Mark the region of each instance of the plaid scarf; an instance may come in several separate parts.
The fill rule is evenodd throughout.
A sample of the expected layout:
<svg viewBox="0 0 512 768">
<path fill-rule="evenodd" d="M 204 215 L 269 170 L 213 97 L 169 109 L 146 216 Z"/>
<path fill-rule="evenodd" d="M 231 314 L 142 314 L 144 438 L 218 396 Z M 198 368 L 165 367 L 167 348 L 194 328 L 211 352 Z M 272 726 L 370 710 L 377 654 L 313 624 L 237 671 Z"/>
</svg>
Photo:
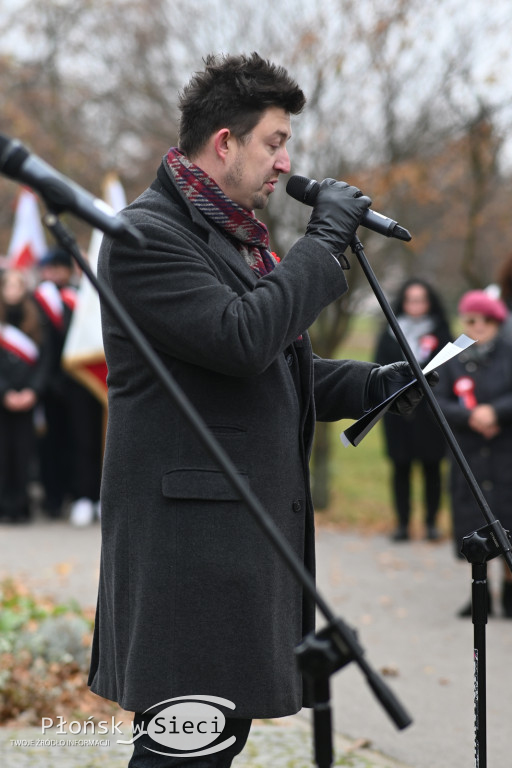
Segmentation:
<svg viewBox="0 0 512 768">
<path fill-rule="evenodd" d="M 179 149 L 172 147 L 167 154 L 167 164 L 179 188 L 190 202 L 206 217 L 226 231 L 234 240 L 239 251 L 250 268 L 260 277 L 270 272 L 278 260 L 269 250 L 269 237 L 267 227 L 256 218 L 252 212 L 241 207 L 226 196 L 213 179 L 200 168 L 189 160 Z"/>
</svg>

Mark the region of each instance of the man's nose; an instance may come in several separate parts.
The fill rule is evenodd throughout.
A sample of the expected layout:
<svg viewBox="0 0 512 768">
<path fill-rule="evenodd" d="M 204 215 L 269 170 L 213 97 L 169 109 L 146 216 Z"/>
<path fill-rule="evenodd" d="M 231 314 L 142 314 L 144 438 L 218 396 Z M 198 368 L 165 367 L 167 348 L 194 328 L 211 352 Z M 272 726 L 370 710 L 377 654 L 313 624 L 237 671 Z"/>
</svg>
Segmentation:
<svg viewBox="0 0 512 768">
<path fill-rule="evenodd" d="M 275 163 L 273 167 L 281 173 L 285 174 L 289 173 L 291 169 L 291 165 L 290 158 L 288 152 L 286 148 L 282 148 L 279 153 Z"/>
</svg>

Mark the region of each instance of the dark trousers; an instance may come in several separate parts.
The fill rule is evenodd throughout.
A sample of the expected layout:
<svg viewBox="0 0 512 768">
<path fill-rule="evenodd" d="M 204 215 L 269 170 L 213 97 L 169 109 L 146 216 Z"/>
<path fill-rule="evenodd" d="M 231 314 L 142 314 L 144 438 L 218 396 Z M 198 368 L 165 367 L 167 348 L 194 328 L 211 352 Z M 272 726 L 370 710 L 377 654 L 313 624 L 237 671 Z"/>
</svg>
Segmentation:
<svg viewBox="0 0 512 768">
<path fill-rule="evenodd" d="M 73 454 L 71 472 L 71 495 L 74 500 L 84 497 L 95 501 L 99 501 L 102 468 L 103 420 L 103 406 L 95 396 L 84 386 L 74 381 L 68 392 L 69 412 Z"/>
<path fill-rule="evenodd" d="M 72 466 L 72 454 L 73 450 L 69 420 L 69 411 L 65 393 L 58 393 L 48 392 L 44 396 L 42 401 L 45 413 L 46 427 L 43 435 L 39 436 L 40 477 L 45 495 L 45 510 L 52 517 L 60 517 L 63 501 L 70 491 L 70 481 Z"/>
<path fill-rule="evenodd" d="M 33 418 L 33 410 L 22 412 L 12 412 L 0 406 L 0 515 L 10 520 L 15 521 L 27 520 L 29 516 L 29 500 L 28 487 L 31 471 L 31 464 L 34 457 L 35 447 L 35 436 Z"/>
<path fill-rule="evenodd" d="M 233 759 L 241 752 L 245 745 L 248 737 L 252 719 L 244 719 L 226 718 L 226 723 L 222 735 L 222 741 L 231 736 L 236 736 L 236 741 L 226 749 L 214 754 L 194 757 L 183 756 L 173 757 L 154 753 L 144 747 L 149 747 L 150 749 L 164 751 L 165 747 L 159 746 L 146 734 L 138 738 L 134 744 L 134 751 L 127 768 L 189 768 L 229 768 L 232 764 Z M 136 713 L 134 717 L 134 731 L 139 731 L 145 722 L 142 714 Z"/>
<path fill-rule="evenodd" d="M 40 471 L 46 499 L 45 509 L 50 516 L 60 516 L 62 505 L 67 496 L 74 500 L 84 497 L 95 501 L 99 501 L 102 463 L 103 421 L 103 407 L 96 397 L 84 386 L 70 378 L 65 378 L 62 392 L 58 395 L 48 392 L 43 401 L 47 425 L 45 434 L 40 438 Z"/>
<path fill-rule="evenodd" d="M 408 527 L 410 516 L 411 482 L 412 462 L 398 463 L 393 464 L 393 489 L 396 512 L 400 526 Z M 423 475 L 424 487 L 425 521 L 428 526 L 434 526 L 439 508 L 441 495 L 441 462 L 421 462 Z"/>
</svg>

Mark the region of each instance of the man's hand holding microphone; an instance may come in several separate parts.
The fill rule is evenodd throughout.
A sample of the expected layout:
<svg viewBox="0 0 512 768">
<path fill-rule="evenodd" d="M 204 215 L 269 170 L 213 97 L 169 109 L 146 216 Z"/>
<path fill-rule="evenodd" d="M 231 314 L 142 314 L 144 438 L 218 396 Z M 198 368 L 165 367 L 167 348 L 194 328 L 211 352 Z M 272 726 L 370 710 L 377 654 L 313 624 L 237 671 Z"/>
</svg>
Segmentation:
<svg viewBox="0 0 512 768">
<path fill-rule="evenodd" d="M 310 185 L 315 194 L 313 208 L 304 236 L 314 239 L 328 249 L 337 259 L 345 270 L 350 267 L 344 253 L 353 240 L 357 229 L 368 214 L 372 201 L 356 187 L 328 177 L 319 184 L 313 181 Z M 363 399 L 364 410 L 371 410 L 411 381 L 414 376 L 408 363 L 403 360 L 390 364 L 376 367 L 370 372 Z M 413 412 L 423 396 L 423 391 L 417 383 L 395 401 L 389 411 L 399 415 L 407 415 Z M 438 383 L 439 375 L 435 370 L 425 377 L 432 388 Z M 395 227 L 389 227 L 391 233 L 398 229 L 406 233 L 393 220 L 385 219 Z M 303 202 L 309 202 L 307 185 L 303 191 Z M 370 212 L 374 217 L 381 215 Z"/>
<path fill-rule="evenodd" d="M 343 268 L 348 268 L 349 264 L 343 254 L 352 241 L 363 217 L 371 205 L 371 199 L 363 194 L 358 188 L 328 177 L 320 183 L 310 218 L 304 236 L 312 238 L 327 248 L 340 262 Z"/>
</svg>

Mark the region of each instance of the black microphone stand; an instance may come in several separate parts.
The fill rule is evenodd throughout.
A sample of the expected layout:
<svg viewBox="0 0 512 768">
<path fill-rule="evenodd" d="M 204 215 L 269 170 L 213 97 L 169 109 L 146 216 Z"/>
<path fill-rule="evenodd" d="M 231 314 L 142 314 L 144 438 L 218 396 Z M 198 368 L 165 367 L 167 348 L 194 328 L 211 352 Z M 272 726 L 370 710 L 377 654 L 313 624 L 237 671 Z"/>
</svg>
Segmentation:
<svg viewBox="0 0 512 768">
<path fill-rule="evenodd" d="M 500 550 L 495 535 L 496 524 L 485 526 L 464 537 L 461 552 L 472 565 L 472 617 L 474 641 L 474 695 L 475 765 L 486 768 L 487 762 L 486 756 L 487 752 L 486 683 L 486 628 L 488 612 L 487 562 L 500 554 Z"/>
<path fill-rule="evenodd" d="M 487 598 L 486 561 L 500 554 L 504 557 L 509 568 L 512 572 L 512 548 L 508 533 L 494 516 L 444 415 L 419 365 L 366 257 L 361 241 L 356 235 L 351 244 L 351 249 L 356 256 L 394 334 L 421 388 L 454 456 L 487 523 L 485 527 L 465 537 L 461 552 L 472 565 L 472 612 L 474 628 L 475 686 L 475 768 L 487 768 L 486 739 L 486 722 L 485 625 L 487 621 Z"/>
<path fill-rule="evenodd" d="M 298 664 L 313 694 L 314 716 L 315 761 L 319 768 L 330 768 L 333 758 L 329 679 L 332 674 L 353 661 L 358 665 L 371 689 L 397 728 L 403 729 L 413 721 L 390 689 L 364 658 L 364 651 L 357 639 L 356 633 L 340 618 L 336 617 L 316 587 L 315 582 L 248 485 L 195 409 L 139 329 L 108 286 L 96 276 L 82 255 L 73 236 L 64 226 L 54 211 L 50 209 L 42 220 L 60 245 L 68 251 L 97 290 L 104 305 L 113 314 L 159 381 L 175 406 L 181 413 L 210 456 L 222 470 L 263 531 L 301 585 L 309 600 L 314 602 L 327 621 L 326 627 L 318 634 L 310 633 L 296 649 Z"/>
</svg>

